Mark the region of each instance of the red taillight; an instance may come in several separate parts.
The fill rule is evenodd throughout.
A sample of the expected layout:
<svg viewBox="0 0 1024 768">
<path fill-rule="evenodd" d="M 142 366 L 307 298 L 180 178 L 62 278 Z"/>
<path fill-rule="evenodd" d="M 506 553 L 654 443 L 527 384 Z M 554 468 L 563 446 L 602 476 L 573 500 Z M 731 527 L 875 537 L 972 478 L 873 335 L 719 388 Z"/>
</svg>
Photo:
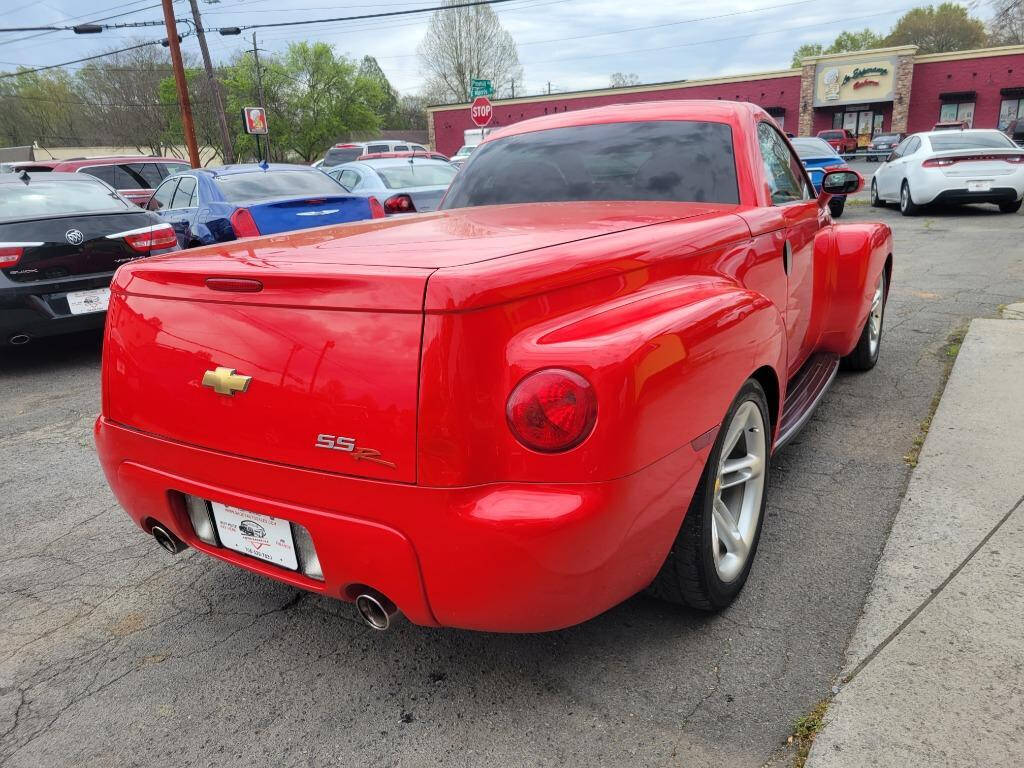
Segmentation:
<svg viewBox="0 0 1024 768">
<path fill-rule="evenodd" d="M 375 219 L 378 218 L 382 218 L 386 216 L 386 212 L 383 206 L 377 198 L 373 196 L 369 196 L 369 202 L 371 213 L 371 217 Z"/>
<path fill-rule="evenodd" d="M 956 162 L 953 158 L 930 158 L 922 163 L 922 167 L 944 167 L 952 165 Z"/>
<path fill-rule="evenodd" d="M 1008 156 L 1004 156 L 1004 161 L 1014 164 L 1020 164 L 1024 163 L 1024 155 L 1012 155 Z"/>
<path fill-rule="evenodd" d="M 177 245 L 176 235 L 171 225 L 167 224 L 162 224 L 126 232 L 121 235 L 126 243 L 134 250 L 138 252 L 148 253 L 154 250 L 159 250 L 171 248 Z"/>
<path fill-rule="evenodd" d="M 1003 161 L 1013 164 L 1017 164 L 1024 163 L 1024 155 L 980 154 L 976 155 L 951 157 L 944 157 L 930 158 L 922 163 L 922 167 L 947 167 L 958 163 L 969 162 Z"/>
<path fill-rule="evenodd" d="M 0 268 L 5 268 L 14 266 L 20 261 L 25 248 L 21 245 L 0 245 Z"/>
<path fill-rule="evenodd" d="M 506 414 L 510 428 L 517 440 L 525 446 L 534 450 L 547 453 L 566 451 L 580 444 L 592 432 L 597 416 L 597 400 L 590 383 L 580 375 L 568 370 L 553 368 L 534 372 L 522 380 L 513 390 L 508 399 Z"/>
<path fill-rule="evenodd" d="M 386 199 L 383 205 L 386 213 L 402 213 L 415 212 L 416 209 L 410 196 L 406 194 L 398 194 Z"/>
<path fill-rule="evenodd" d="M 236 238 L 252 237 L 259 236 L 260 233 L 250 212 L 247 208 L 239 208 L 230 216 L 230 222 L 235 234 Z"/>
</svg>

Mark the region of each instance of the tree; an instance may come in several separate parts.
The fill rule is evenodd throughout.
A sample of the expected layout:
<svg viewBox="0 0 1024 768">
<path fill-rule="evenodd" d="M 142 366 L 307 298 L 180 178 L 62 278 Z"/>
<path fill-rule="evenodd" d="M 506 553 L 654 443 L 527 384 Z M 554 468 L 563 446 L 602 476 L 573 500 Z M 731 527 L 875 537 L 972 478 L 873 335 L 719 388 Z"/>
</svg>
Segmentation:
<svg viewBox="0 0 1024 768">
<path fill-rule="evenodd" d="M 806 43 L 797 48 L 792 57 L 792 68 L 800 68 L 802 65 L 802 59 L 808 57 L 822 55 L 824 52 L 824 46 L 817 43 Z"/>
<path fill-rule="evenodd" d="M 615 88 L 633 86 L 640 84 L 640 79 L 638 75 L 634 73 L 629 73 L 615 72 L 610 77 L 610 87 Z"/>
<path fill-rule="evenodd" d="M 465 102 L 470 101 L 471 79 L 491 79 L 497 97 L 502 97 L 510 91 L 512 81 L 521 78 L 517 48 L 511 35 L 503 28 L 495 11 L 489 6 L 474 6 L 435 11 L 431 16 L 428 29 L 417 51 L 427 83 L 424 92 L 438 95 L 442 101 Z M 445 0 L 447 5 L 453 5 L 460 0 Z"/>
<path fill-rule="evenodd" d="M 412 95 L 404 95 L 399 98 L 398 107 L 395 114 L 390 122 L 385 124 L 385 128 L 396 130 L 410 130 L 423 131 L 427 130 L 427 123 L 426 108 L 428 101 L 424 96 Z"/>
<path fill-rule="evenodd" d="M 1024 44 L 1024 0 L 992 0 L 991 5 L 994 13 L 988 24 L 989 44 L 994 46 L 1005 45 L 1019 45 Z"/>
<path fill-rule="evenodd" d="M 936 7 L 929 6 L 912 9 L 898 20 L 885 41 L 887 45 L 917 45 L 919 54 L 938 53 L 984 47 L 987 39 L 985 27 L 981 21 L 970 17 L 966 8 L 957 4 L 945 2 Z"/>
<path fill-rule="evenodd" d="M 381 118 L 383 125 L 388 126 L 395 121 L 399 107 L 399 95 L 392 85 L 374 57 L 367 55 L 363 57 L 358 72 L 358 76 L 374 84 L 380 95 L 378 102 L 374 105 L 375 111 Z"/>
<path fill-rule="evenodd" d="M 851 52 L 880 47 L 884 44 L 884 38 L 868 28 L 858 31 L 842 31 L 827 48 L 819 44 L 802 44 L 794 53 L 791 65 L 795 68 L 799 68 L 803 58 L 820 55 Z"/>
<path fill-rule="evenodd" d="M 26 73 L 0 80 L 0 146 L 27 146 L 37 142 L 41 145 L 80 145 L 85 121 L 82 114 L 81 101 L 76 95 L 72 79 L 64 69 L 38 73 Z"/>
</svg>

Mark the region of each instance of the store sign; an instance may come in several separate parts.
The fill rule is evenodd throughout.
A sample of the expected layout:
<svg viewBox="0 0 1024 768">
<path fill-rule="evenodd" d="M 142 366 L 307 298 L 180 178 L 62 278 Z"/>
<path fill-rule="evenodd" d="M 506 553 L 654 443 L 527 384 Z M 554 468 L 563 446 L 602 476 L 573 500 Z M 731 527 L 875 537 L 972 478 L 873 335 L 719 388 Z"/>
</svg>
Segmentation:
<svg viewBox="0 0 1024 768">
<path fill-rule="evenodd" d="M 266 135 L 268 132 L 265 110 L 259 107 L 244 107 L 242 110 L 243 121 L 246 133 L 253 135 Z"/>
<path fill-rule="evenodd" d="M 814 106 L 818 107 L 868 102 L 892 101 L 895 83 L 896 57 L 889 57 L 879 60 L 842 62 L 832 59 L 817 63 L 815 75 Z"/>
</svg>

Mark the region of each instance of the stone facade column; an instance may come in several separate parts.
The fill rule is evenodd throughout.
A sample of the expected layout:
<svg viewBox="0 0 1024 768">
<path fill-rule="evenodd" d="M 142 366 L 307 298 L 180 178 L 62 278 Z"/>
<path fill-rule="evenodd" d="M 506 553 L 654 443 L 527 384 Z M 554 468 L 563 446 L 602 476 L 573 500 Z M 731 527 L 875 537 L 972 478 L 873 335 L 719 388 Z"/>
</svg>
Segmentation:
<svg viewBox="0 0 1024 768">
<path fill-rule="evenodd" d="M 427 147 L 436 151 L 435 134 L 435 122 L 436 112 L 428 110 L 427 113 Z"/>
<path fill-rule="evenodd" d="M 807 63 L 801 67 L 801 81 L 799 103 L 799 117 L 797 135 L 802 136 L 808 136 L 812 134 L 813 122 L 813 109 L 816 63 Z"/>
<path fill-rule="evenodd" d="M 914 67 L 914 54 L 898 55 L 893 92 L 893 107 L 890 130 L 894 132 L 907 133 L 912 80 Z"/>
</svg>

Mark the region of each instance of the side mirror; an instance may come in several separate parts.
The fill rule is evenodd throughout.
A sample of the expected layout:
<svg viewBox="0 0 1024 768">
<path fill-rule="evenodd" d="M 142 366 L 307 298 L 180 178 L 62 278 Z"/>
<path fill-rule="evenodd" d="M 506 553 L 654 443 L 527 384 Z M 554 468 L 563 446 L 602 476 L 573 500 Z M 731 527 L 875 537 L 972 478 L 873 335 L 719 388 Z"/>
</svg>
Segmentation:
<svg viewBox="0 0 1024 768">
<path fill-rule="evenodd" d="M 822 179 L 819 200 L 827 203 L 827 199 L 835 195 L 846 195 L 853 194 L 860 190 L 863 184 L 863 178 L 853 170 L 828 170 Z"/>
</svg>

